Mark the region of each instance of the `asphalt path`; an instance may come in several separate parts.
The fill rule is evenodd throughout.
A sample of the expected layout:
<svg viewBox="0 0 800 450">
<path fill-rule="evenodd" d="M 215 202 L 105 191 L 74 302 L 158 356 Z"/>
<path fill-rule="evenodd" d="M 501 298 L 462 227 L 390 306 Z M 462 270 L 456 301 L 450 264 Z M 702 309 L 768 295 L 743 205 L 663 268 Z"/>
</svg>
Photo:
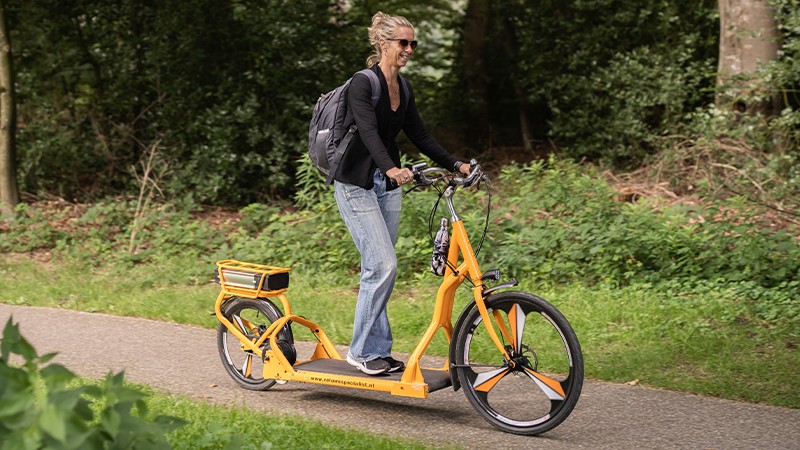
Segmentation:
<svg viewBox="0 0 800 450">
<path fill-rule="evenodd" d="M 58 352 L 55 360 L 82 377 L 101 378 L 109 372 L 125 371 L 127 381 L 149 385 L 157 390 L 222 405 L 248 408 L 270 414 L 290 414 L 318 420 L 331 425 L 395 437 L 409 437 L 432 445 L 455 445 L 470 449 L 496 448 L 567 449 L 800 449 L 800 410 L 737 402 L 655 389 L 587 380 L 577 407 L 569 418 L 556 429 L 537 437 L 516 436 L 494 429 L 474 412 L 461 391 L 455 392 L 449 388 L 434 392 L 426 399 L 401 398 L 384 393 L 297 383 L 278 385 L 265 392 L 247 391 L 236 386 L 223 370 L 217 353 L 215 331 L 172 323 L 59 309 L 7 305 L 0 303 L 0 325 L 12 317 L 39 354 Z"/>
</svg>

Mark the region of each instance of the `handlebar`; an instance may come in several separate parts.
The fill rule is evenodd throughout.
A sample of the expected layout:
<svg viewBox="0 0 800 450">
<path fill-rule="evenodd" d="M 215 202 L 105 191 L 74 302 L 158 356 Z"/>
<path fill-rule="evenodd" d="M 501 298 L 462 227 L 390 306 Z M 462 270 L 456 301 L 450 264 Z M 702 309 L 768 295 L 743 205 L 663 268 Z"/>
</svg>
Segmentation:
<svg viewBox="0 0 800 450">
<path fill-rule="evenodd" d="M 481 179 L 487 179 L 481 170 L 480 166 L 474 158 L 470 162 L 470 173 L 464 177 L 454 177 L 451 171 L 437 167 L 427 167 L 427 164 L 423 162 L 412 166 L 412 172 L 417 185 L 422 186 L 427 186 L 444 179 L 449 180 L 449 184 L 468 187 Z"/>
</svg>

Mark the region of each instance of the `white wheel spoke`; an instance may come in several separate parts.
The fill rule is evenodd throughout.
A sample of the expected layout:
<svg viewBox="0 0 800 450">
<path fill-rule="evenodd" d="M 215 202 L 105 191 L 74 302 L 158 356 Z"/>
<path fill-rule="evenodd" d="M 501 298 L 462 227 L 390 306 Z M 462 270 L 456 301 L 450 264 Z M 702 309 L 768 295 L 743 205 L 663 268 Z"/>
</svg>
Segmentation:
<svg viewBox="0 0 800 450">
<path fill-rule="evenodd" d="M 241 372 L 244 377 L 250 377 L 252 365 L 251 366 L 253 356 L 251 353 L 247 353 L 241 369 Z"/>
<path fill-rule="evenodd" d="M 519 304 L 514 304 L 509 313 L 509 321 L 512 328 L 512 335 L 514 339 L 514 350 L 518 352 L 522 352 L 522 338 L 525 326 L 526 315 Z"/>
<path fill-rule="evenodd" d="M 247 334 L 248 332 L 240 316 L 235 314 L 232 318 L 233 320 L 236 324 L 239 329 L 239 331 L 243 333 L 243 334 Z"/>
</svg>

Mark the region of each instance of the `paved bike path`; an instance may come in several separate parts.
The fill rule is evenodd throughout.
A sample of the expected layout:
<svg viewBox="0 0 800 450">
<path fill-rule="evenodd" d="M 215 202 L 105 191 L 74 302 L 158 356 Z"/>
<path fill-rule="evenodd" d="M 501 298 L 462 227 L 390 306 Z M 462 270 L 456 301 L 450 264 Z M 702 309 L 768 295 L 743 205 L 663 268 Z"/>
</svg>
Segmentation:
<svg viewBox="0 0 800 450">
<path fill-rule="evenodd" d="M 158 390 L 223 405 L 243 407 L 268 413 L 298 415 L 337 426 L 397 437 L 409 437 L 433 444 L 453 444 L 471 449 L 505 448 L 556 449 L 800 449 L 800 410 L 750 404 L 667 391 L 587 380 L 577 407 L 570 417 L 557 428 L 539 437 L 516 436 L 495 430 L 474 412 L 461 391 L 455 392 L 448 388 L 432 393 L 428 399 L 400 398 L 383 393 L 296 383 L 277 385 L 271 390 L 263 392 L 246 391 L 234 385 L 222 368 L 216 349 L 215 332 L 211 330 L 157 321 L 59 309 L 5 305 L 0 302 L 0 327 L 12 316 L 39 354 L 58 352 L 56 360 L 82 377 L 100 378 L 110 371 L 125 371 L 127 380 L 148 385 Z"/>
</svg>

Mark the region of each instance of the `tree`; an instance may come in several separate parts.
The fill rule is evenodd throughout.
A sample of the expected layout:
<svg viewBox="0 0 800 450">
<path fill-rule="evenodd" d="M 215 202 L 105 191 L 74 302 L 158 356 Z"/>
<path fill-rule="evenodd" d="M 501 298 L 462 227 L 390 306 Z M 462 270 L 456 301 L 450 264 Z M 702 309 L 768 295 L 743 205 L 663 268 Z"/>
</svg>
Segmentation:
<svg viewBox="0 0 800 450">
<path fill-rule="evenodd" d="M 466 103 L 464 110 L 465 123 L 471 124 L 466 129 L 467 141 L 479 145 L 485 144 L 483 140 L 488 137 L 490 129 L 489 125 L 488 98 L 486 72 L 486 62 L 487 34 L 489 30 L 490 18 L 490 6 L 488 0 L 470 0 L 466 8 L 463 26 L 463 45 L 462 49 L 463 67 L 462 74 L 464 85 L 464 95 L 460 96 Z"/>
<path fill-rule="evenodd" d="M 717 0 L 603 0 L 568 2 L 557 0 L 469 0 L 466 4 L 453 72 L 460 82 L 449 106 L 469 143 L 477 143 L 479 152 L 495 147 L 500 152 L 523 151 L 527 156 L 557 149 L 564 156 L 604 161 L 616 165 L 635 164 L 647 155 L 657 152 L 657 137 L 665 134 L 668 127 L 680 122 L 688 112 L 713 100 L 714 68 L 716 64 L 719 32 L 716 18 Z"/>
<path fill-rule="evenodd" d="M 16 111 L 14 89 L 14 76 L 11 53 L 11 48 L 6 17 L 6 0 L 0 0 L 0 215 L 11 215 L 19 200 L 19 195 L 16 180 L 15 142 L 16 120 Z"/>
<path fill-rule="evenodd" d="M 774 95 L 767 95 L 766 100 L 762 100 L 765 96 L 753 91 L 759 85 L 754 77 L 755 71 L 768 62 L 777 59 L 780 40 L 774 12 L 767 0 L 719 0 L 720 28 L 719 61 L 717 75 L 717 84 L 721 89 L 715 100 L 718 107 L 733 107 L 742 112 L 759 112 L 769 115 L 777 113 L 780 107 L 780 98 Z"/>
</svg>

